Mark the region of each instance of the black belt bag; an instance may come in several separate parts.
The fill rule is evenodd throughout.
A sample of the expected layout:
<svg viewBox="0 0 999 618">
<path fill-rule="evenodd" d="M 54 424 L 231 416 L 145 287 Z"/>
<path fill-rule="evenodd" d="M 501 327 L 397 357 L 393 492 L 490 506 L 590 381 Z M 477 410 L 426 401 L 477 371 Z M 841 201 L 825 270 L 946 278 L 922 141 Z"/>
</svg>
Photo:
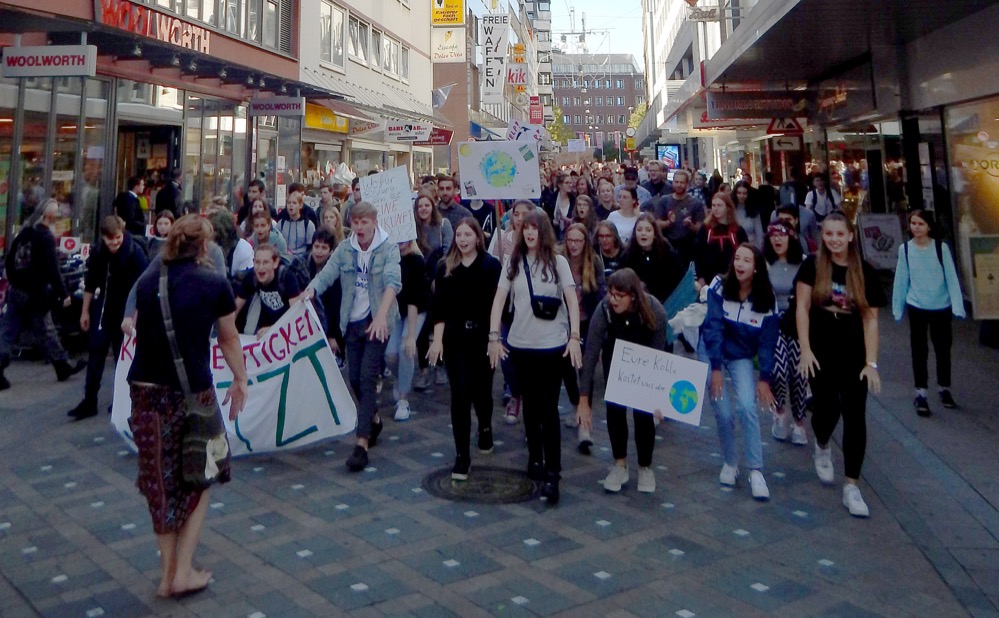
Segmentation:
<svg viewBox="0 0 999 618">
<path fill-rule="evenodd" d="M 556 318 L 563 302 L 562 297 L 538 296 L 534 294 L 531 271 L 526 256 L 523 256 L 523 263 L 529 291 L 532 310 L 536 318 L 550 321 Z M 556 283 L 557 281 L 557 270 L 556 272 Z"/>
</svg>

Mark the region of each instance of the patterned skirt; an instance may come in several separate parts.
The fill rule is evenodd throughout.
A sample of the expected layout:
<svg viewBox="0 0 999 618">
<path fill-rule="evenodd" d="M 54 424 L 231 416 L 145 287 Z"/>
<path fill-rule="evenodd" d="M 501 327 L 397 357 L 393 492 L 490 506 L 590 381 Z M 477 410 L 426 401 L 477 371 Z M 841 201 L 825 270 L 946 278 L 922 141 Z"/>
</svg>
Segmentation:
<svg viewBox="0 0 999 618">
<path fill-rule="evenodd" d="M 130 391 L 132 408 L 129 423 L 138 452 L 138 475 L 136 485 L 147 501 L 154 529 L 157 534 L 166 534 L 179 531 L 186 522 L 191 512 L 198 506 L 202 493 L 200 489 L 192 488 L 183 482 L 182 468 L 182 440 L 184 428 L 185 405 L 182 393 L 166 386 L 142 384 L 130 384 Z M 227 482 L 230 478 L 230 470 L 222 470 L 219 482 Z M 214 388 L 200 395 L 215 399 Z"/>
</svg>

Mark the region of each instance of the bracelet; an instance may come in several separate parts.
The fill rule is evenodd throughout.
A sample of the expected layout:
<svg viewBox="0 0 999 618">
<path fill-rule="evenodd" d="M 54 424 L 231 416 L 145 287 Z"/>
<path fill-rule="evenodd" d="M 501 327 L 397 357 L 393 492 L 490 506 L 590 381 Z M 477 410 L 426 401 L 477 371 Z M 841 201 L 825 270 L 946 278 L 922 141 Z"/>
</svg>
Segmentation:
<svg viewBox="0 0 999 618">
<path fill-rule="evenodd" d="M 572 340 L 579 342 L 581 341 L 581 339 L 579 335 L 574 333 L 570 335 L 569 339 Z"/>
<path fill-rule="evenodd" d="M 500 342 L 500 337 L 498 333 L 489 333 L 488 337 L 488 341 L 491 343 Z"/>
<path fill-rule="evenodd" d="M 869 367 L 875 370 L 878 370 L 878 366 L 877 362 L 873 361 L 869 361 L 865 364 Z"/>
</svg>

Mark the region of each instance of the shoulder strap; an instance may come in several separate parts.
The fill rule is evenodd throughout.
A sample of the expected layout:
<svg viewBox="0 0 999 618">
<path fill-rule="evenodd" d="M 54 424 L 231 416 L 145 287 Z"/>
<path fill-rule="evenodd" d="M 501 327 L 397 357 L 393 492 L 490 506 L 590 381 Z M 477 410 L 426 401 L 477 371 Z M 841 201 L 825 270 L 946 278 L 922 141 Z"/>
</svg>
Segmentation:
<svg viewBox="0 0 999 618">
<path fill-rule="evenodd" d="M 172 352 L 175 368 L 182 392 L 187 397 L 191 392 L 187 371 L 178 346 L 170 308 L 168 292 L 168 272 L 166 263 L 161 261 L 159 283 L 159 298 L 166 336 Z"/>
<path fill-rule="evenodd" d="M 939 263 L 943 268 L 943 240 L 939 238 L 935 239 L 936 251 Z"/>
<path fill-rule="evenodd" d="M 533 303 L 535 299 L 532 281 L 532 275 L 528 261 L 526 255 L 522 256 L 523 261 L 523 265 L 525 277 L 528 285 L 530 298 L 532 303 Z"/>
</svg>

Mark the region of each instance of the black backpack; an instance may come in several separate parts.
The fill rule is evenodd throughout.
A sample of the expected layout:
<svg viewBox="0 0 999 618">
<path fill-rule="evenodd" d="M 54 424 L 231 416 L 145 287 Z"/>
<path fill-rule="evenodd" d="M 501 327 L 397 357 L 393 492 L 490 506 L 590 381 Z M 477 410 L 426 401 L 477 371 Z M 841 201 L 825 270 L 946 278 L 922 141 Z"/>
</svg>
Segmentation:
<svg viewBox="0 0 999 618">
<path fill-rule="evenodd" d="M 944 241 L 935 237 L 934 242 L 938 259 L 942 269 L 943 267 L 943 245 Z M 903 244 L 903 249 L 907 268 L 909 271 L 910 281 L 911 279 L 911 270 L 909 267 L 909 249 L 908 242 Z"/>
<path fill-rule="evenodd" d="M 301 291 L 305 290 L 311 279 L 307 263 L 301 258 L 292 256 L 282 255 L 277 273 L 276 273 L 279 291 L 284 297 L 288 297 L 284 288 L 284 276 L 292 276 L 297 282 Z"/>
<path fill-rule="evenodd" d="M 13 286 L 22 289 L 32 288 L 33 279 L 38 276 L 32 274 L 33 252 L 33 242 L 35 238 L 35 231 L 33 227 L 25 227 L 14 240 L 10 248 L 11 255 L 9 271 L 7 277 Z"/>
</svg>

